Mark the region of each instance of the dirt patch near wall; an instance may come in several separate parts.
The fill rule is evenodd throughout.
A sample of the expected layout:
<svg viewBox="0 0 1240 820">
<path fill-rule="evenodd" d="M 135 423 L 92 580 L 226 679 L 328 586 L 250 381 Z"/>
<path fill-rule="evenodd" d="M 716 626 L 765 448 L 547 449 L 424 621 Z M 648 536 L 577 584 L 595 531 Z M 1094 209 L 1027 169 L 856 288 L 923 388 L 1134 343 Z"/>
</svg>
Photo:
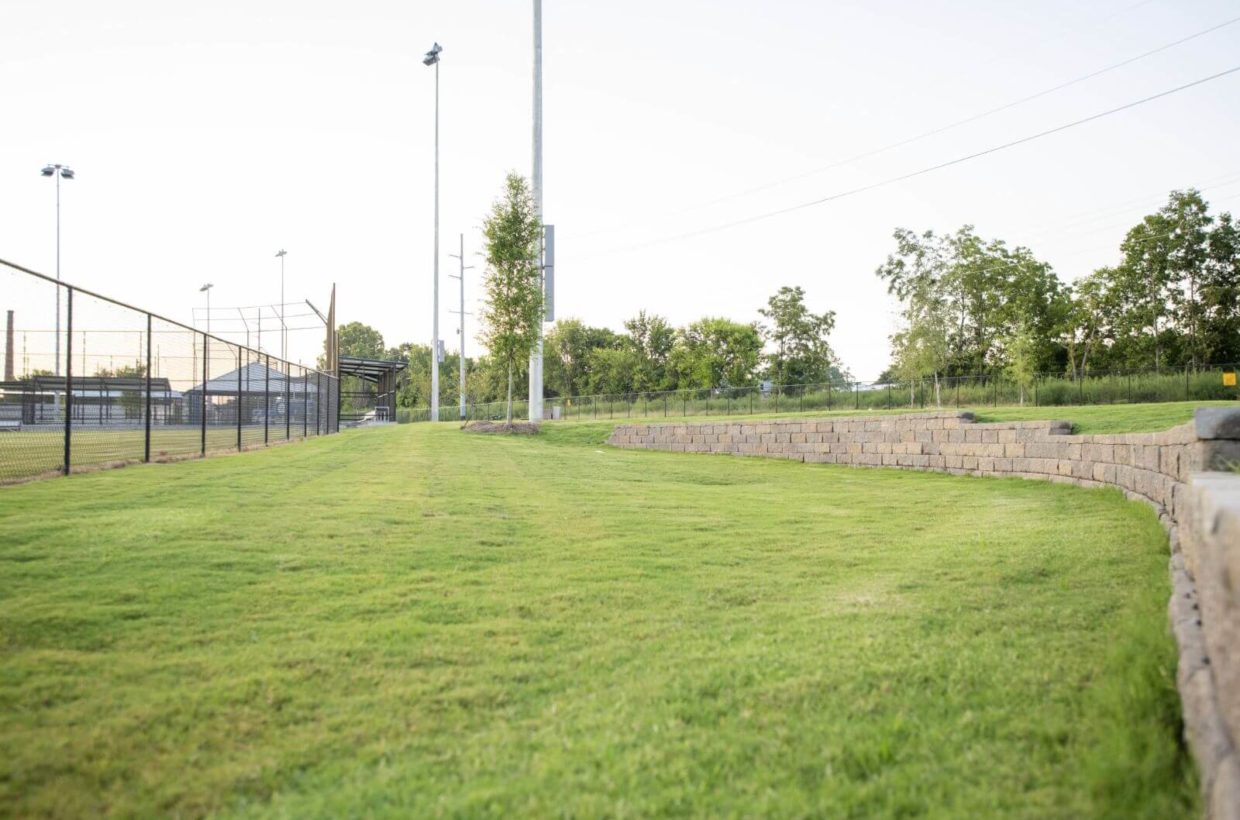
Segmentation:
<svg viewBox="0 0 1240 820">
<path fill-rule="evenodd" d="M 488 434 L 513 435 L 536 435 L 539 431 L 539 425 L 531 422 L 515 422 L 510 425 L 501 422 L 479 421 L 465 423 L 461 429 L 466 432 Z"/>
</svg>

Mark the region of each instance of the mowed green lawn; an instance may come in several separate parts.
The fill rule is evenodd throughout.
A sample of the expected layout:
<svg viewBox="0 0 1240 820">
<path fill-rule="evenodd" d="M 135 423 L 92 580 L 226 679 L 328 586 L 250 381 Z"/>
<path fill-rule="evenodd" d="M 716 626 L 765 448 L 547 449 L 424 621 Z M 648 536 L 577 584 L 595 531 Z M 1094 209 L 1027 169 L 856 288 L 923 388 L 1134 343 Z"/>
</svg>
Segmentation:
<svg viewBox="0 0 1240 820">
<path fill-rule="evenodd" d="M 1117 493 L 1037 483 L 604 448 L 594 426 L 551 425 L 538 437 L 479 437 L 446 425 L 413 425 L 353 432 L 247 454 L 171 465 L 140 466 L 0 489 L 0 815 L 544 816 L 758 815 L 987 817 L 1194 816 L 1194 776 L 1179 744 L 1173 645 L 1166 626 L 1167 542 L 1151 511 Z"/>
</svg>

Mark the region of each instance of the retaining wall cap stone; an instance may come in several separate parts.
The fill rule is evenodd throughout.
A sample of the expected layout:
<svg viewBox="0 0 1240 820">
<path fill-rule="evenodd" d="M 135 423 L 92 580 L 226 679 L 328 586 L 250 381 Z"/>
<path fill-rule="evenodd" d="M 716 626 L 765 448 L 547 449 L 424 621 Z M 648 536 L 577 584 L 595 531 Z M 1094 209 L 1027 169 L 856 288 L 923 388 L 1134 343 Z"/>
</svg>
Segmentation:
<svg viewBox="0 0 1240 820">
<path fill-rule="evenodd" d="M 1196 408 L 1194 420 L 1197 437 L 1201 439 L 1227 439 L 1240 440 L 1240 408 L 1220 407 Z"/>
</svg>

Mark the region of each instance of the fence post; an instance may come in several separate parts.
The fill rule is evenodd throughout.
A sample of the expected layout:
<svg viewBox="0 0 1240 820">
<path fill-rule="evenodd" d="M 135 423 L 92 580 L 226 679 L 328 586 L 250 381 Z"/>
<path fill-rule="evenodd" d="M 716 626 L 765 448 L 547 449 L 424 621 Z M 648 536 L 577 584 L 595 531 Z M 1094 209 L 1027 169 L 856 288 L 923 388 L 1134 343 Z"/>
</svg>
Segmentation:
<svg viewBox="0 0 1240 820">
<path fill-rule="evenodd" d="M 666 394 L 664 396 L 664 417 L 666 418 L 668 414 L 668 398 Z"/>
<path fill-rule="evenodd" d="M 208 379 L 209 338 L 204 332 L 203 337 L 203 361 L 202 384 L 201 415 L 201 453 L 205 458 L 206 450 L 207 424 L 207 409 L 208 403 L 207 399 L 208 387 L 207 383 Z"/>
<path fill-rule="evenodd" d="M 859 382 L 854 382 L 855 408 L 857 410 L 859 410 Z"/>
<path fill-rule="evenodd" d="M 284 407 L 284 413 L 286 424 L 286 441 L 291 440 L 291 368 L 288 367 L 287 362 L 281 360 L 285 370 L 283 379 L 285 396 Z"/>
<path fill-rule="evenodd" d="M 827 408 L 830 413 L 832 406 L 832 386 L 829 381 L 827 384 Z"/>
<path fill-rule="evenodd" d="M 955 389 L 955 405 L 958 410 L 960 403 L 960 382 L 962 377 L 958 376 L 954 378 L 956 382 Z"/>
<path fill-rule="evenodd" d="M 687 417 L 687 394 L 682 393 L 682 415 Z"/>
<path fill-rule="evenodd" d="M 1184 373 L 1185 375 L 1185 401 L 1191 400 L 1190 399 L 1189 367 L 1186 364 Z"/>
<path fill-rule="evenodd" d="M 151 440 L 152 404 L 152 351 L 152 318 L 148 312 L 147 317 L 147 342 L 145 376 L 146 393 L 145 400 L 144 460 L 145 464 L 150 462 Z"/>
<path fill-rule="evenodd" d="M 303 381 L 303 439 L 308 438 L 308 386 L 309 384 L 308 375 L 303 367 L 302 383 Z"/>
<path fill-rule="evenodd" d="M 892 387 L 890 382 L 888 382 L 887 387 L 887 409 L 892 409 Z"/>
<path fill-rule="evenodd" d="M 237 419 L 237 448 L 239 452 L 242 448 L 242 404 L 243 400 L 242 371 L 242 348 L 238 345 L 237 362 L 237 403 L 236 407 Z"/>
<path fill-rule="evenodd" d="M 321 434 L 321 415 L 322 397 L 321 372 L 316 370 L 316 424 L 316 436 Z"/>
<path fill-rule="evenodd" d="M 336 410 L 333 433 L 339 433 L 339 423 L 341 404 L 342 399 L 341 392 L 340 378 L 338 375 L 334 377 L 334 381 L 328 384 L 334 383 L 336 392 L 336 399 L 335 406 Z M 395 395 L 393 396 L 393 408 L 395 412 Z M 394 411 L 392 420 L 396 421 Z M 464 422 L 466 419 L 462 419 Z"/>
<path fill-rule="evenodd" d="M 1039 407 L 1039 399 L 1038 390 L 1039 378 L 1037 374 L 1035 374 L 1034 379 L 1034 403 L 1035 407 Z"/>
<path fill-rule="evenodd" d="M 775 396 L 774 411 L 777 415 L 779 412 L 779 403 L 780 385 L 776 384 L 775 387 Z"/>
<path fill-rule="evenodd" d="M 270 404 L 269 400 L 270 374 L 270 355 L 268 355 L 265 362 L 264 399 L 264 444 L 269 445 L 269 414 Z"/>
<path fill-rule="evenodd" d="M 1130 371 L 1127 375 L 1127 386 L 1128 402 L 1132 404 L 1132 374 Z"/>
<path fill-rule="evenodd" d="M 1084 405 L 1083 393 L 1084 375 L 1082 374 L 1078 379 L 1078 404 Z"/>
<path fill-rule="evenodd" d="M 64 474 L 69 475 L 71 468 L 72 411 L 73 381 L 72 358 L 73 304 L 74 289 L 67 286 L 67 326 L 66 337 L 65 404 L 63 470 Z"/>
<path fill-rule="evenodd" d="M 799 395 L 799 412 L 804 412 L 804 386 L 802 386 Z"/>
</svg>

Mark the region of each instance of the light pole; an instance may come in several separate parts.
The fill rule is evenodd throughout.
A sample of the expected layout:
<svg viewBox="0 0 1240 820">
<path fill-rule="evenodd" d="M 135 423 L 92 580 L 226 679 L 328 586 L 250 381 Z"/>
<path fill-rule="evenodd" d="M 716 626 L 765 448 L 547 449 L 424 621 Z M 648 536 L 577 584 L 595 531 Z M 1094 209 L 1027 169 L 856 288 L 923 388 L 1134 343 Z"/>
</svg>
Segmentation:
<svg viewBox="0 0 1240 820">
<path fill-rule="evenodd" d="M 285 322 L 285 308 L 284 304 L 285 298 L 285 262 L 286 250 L 280 249 L 275 255 L 280 261 L 281 272 L 280 301 L 281 343 L 281 359 L 287 362 L 287 328 Z"/>
<path fill-rule="evenodd" d="M 442 47 L 436 42 L 426 54 L 423 61 L 425 66 L 435 66 L 435 127 L 434 216 L 434 261 L 433 334 L 431 363 L 432 369 L 430 420 L 436 423 L 439 419 L 439 323 L 438 300 L 439 272 L 439 66 Z"/>
<path fill-rule="evenodd" d="M 210 337 L 210 292 L 213 287 L 213 283 L 206 283 L 200 287 L 199 292 L 206 293 L 206 334 Z"/>
<path fill-rule="evenodd" d="M 70 180 L 75 178 L 75 171 L 61 164 L 48 164 L 40 170 L 43 177 L 56 177 L 56 278 L 59 283 L 61 277 L 60 268 L 60 182 L 61 178 Z M 54 375 L 60 377 L 60 285 L 56 286 L 55 350 Z"/>
<path fill-rule="evenodd" d="M 543 118 L 542 113 L 542 45 L 541 0 L 533 0 L 534 28 L 533 151 L 532 190 L 537 221 L 541 230 L 543 219 L 543 201 L 542 178 L 543 174 L 542 143 Z M 541 316 L 538 322 L 538 337 L 535 350 L 531 353 L 529 367 L 529 419 L 533 422 L 541 421 L 543 414 L 543 321 Z M 540 252 L 539 259 L 540 268 L 542 261 Z"/>
</svg>

